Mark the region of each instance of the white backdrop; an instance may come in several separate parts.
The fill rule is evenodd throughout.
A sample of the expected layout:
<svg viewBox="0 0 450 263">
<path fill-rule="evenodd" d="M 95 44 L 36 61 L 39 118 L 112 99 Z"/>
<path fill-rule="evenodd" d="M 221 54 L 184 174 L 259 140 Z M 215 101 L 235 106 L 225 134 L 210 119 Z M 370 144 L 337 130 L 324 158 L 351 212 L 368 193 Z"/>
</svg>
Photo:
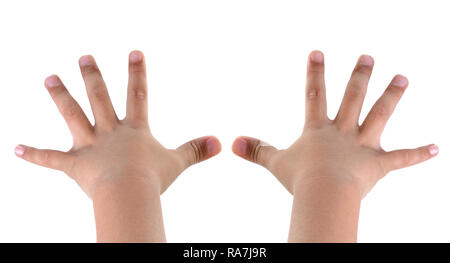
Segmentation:
<svg viewBox="0 0 450 263">
<path fill-rule="evenodd" d="M 442 152 L 434 159 L 416 166 L 391 173 L 379 183 L 363 201 L 360 219 L 359 242 L 381 242 L 450 241 L 449 117 L 450 95 L 448 77 L 450 56 L 449 17 L 446 1 L 190 1 L 98 1 L 1 1 L 0 6 L 0 111 L 2 115 L 0 146 L 0 242 L 53 241 L 95 242 L 95 228 L 92 204 L 75 183 L 62 173 L 27 163 L 14 155 L 14 145 L 21 143 L 37 147 L 69 150 L 72 141 L 70 133 L 43 85 L 46 76 L 57 73 L 93 121 L 78 64 L 78 57 L 87 54 L 94 55 L 103 74 L 118 115 L 124 117 L 127 76 L 127 58 L 131 50 L 140 48 L 146 55 L 149 74 L 150 123 L 153 134 L 165 147 L 176 147 L 187 140 L 204 135 L 215 135 L 222 141 L 223 151 L 218 156 L 184 172 L 162 197 L 163 211 L 168 242 L 283 242 L 287 240 L 292 197 L 269 172 L 232 154 L 231 143 L 236 136 L 243 135 L 258 137 L 280 148 L 288 147 L 301 133 L 304 117 L 304 89 L 306 60 L 310 50 L 319 49 L 325 53 L 327 92 L 330 118 L 335 116 L 352 69 L 360 53 L 375 57 L 375 66 L 362 114 L 363 118 L 396 72 L 409 77 L 410 85 L 384 132 L 381 145 L 387 150 L 436 143 Z"/>
</svg>

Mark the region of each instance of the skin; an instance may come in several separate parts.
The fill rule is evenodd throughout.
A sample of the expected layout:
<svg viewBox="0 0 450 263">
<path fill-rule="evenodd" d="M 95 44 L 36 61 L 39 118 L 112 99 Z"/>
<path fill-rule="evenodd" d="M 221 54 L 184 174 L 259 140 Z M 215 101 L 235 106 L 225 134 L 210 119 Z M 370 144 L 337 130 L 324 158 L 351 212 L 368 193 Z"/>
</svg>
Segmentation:
<svg viewBox="0 0 450 263">
<path fill-rule="evenodd" d="M 73 147 L 67 152 L 34 148 L 19 144 L 15 150 L 16 155 L 25 160 L 42 166 L 62 171 L 77 182 L 83 190 L 93 200 L 98 242 L 164 242 L 165 238 L 160 200 L 160 196 L 185 169 L 194 164 L 205 160 L 219 153 L 221 149 L 220 142 L 213 136 L 201 137 L 188 142 L 175 149 L 166 149 L 151 134 L 148 121 L 146 67 L 143 53 L 139 51 L 132 51 L 129 57 L 129 72 L 126 117 L 120 121 L 116 115 L 105 84 L 93 57 L 89 55 L 80 58 L 79 63 L 96 124 L 92 125 L 78 104 L 71 96 L 59 78 L 53 74 L 45 80 L 45 86 L 68 125 L 73 137 Z"/>
<path fill-rule="evenodd" d="M 319 51 L 313 51 L 308 58 L 306 89 L 306 115 L 303 133 L 289 148 L 280 150 L 258 139 L 242 136 L 235 140 L 232 147 L 233 152 L 243 158 L 261 165 L 268 169 L 294 197 L 290 231 L 288 241 L 293 242 L 355 242 L 357 238 L 357 230 L 360 202 L 379 180 L 392 170 L 403 168 L 425 161 L 435 156 L 438 152 L 437 145 L 429 145 L 414 149 L 407 149 L 385 152 L 380 145 L 380 137 L 385 126 L 395 107 L 408 85 L 408 81 L 404 76 L 396 75 L 380 98 L 374 105 L 361 125 L 358 122 L 363 102 L 374 62 L 370 56 L 363 55 L 359 58 L 349 81 L 337 116 L 332 120 L 328 119 L 324 75 L 324 55 Z"/>
</svg>

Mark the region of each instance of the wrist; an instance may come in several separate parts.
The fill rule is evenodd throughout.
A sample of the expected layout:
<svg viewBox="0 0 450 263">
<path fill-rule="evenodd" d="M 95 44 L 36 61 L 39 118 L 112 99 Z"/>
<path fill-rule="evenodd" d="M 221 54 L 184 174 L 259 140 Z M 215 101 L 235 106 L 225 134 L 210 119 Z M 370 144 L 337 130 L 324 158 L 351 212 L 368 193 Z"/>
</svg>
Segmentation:
<svg viewBox="0 0 450 263">
<path fill-rule="evenodd" d="M 355 183 L 339 177 L 327 176 L 322 176 L 318 177 L 305 177 L 297 181 L 293 190 L 294 198 L 289 241 L 292 242 L 355 242 L 357 237 L 357 230 L 361 197 L 359 187 Z"/>
<path fill-rule="evenodd" d="M 353 196 L 358 197 L 361 201 L 362 197 L 362 193 L 361 186 L 360 182 L 354 177 L 343 172 L 339 173 L 321 172 L 319 173 L 318 172 L 305 175 L 297 176 L 293 183 L 292 192 L 294 196 L 297 192 L 302 192 L 306 189 L 312 190 L 313 194 L 315 190 L 319 194 L 329 192 L 327 191 L 338 192 L 347 196 Z"/>
<path fill-rule="evenodd" d="M 139 176 L 130 176 L 119 176 L 110 178 L 99 183 L 93 195 L 93 204 L 96 223 L 97 239 L 100 242 L 164 242 L 165 238 L 162 215 L 160 200 L 160 187 L 151 177 Z"/>
<path fill-rule="evenodd" d="M 152 176 L 147 173 L 111 173 L 102 177 L 91 185 L 90 192 L 92 200 L 95 201 L 97 196 L 102 195 L 107 195 L 111 194 L 118 195 L 125 194 L 131 191 L 137 191 L 135 190 L 145 189 L 146 192 L 153 193 L 160 195 L 160 184 L 156 177 Z"/>
</svg>

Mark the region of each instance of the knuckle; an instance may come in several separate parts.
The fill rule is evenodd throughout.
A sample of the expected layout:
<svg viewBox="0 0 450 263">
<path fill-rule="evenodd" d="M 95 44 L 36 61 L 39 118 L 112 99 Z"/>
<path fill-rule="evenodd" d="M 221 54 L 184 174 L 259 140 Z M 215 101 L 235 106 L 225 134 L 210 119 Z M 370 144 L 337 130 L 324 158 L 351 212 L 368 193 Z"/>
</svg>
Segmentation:
<svg viewBox="0 0 450 263">
<path fill-rule="evenodd" d="M 412 159 L 411 152 L 409 151 L 405 151 L 403 155 L 402 154 L 402 159 L 401 161 L 403 165 L 409 165 L 411 163 Z"/>
<path fill-rule="evenodd" d="M 378 171 L 380 171 L 378 178 L 379 179 L 380 179 L 390 172 L 390 167 L 386 165 L 385 161 L 381 158 L 377 158 L 376 163 L 375 163 L 377 168 L 378 166 Z"/>
<path fill-rule="evenodd" d="M 131 90 L 133 98 L 137 99 L 138 100 L 145 100 L 147 97 L 147 93 L 145 88 L 139 87 L 135 87 L 137 88 L 132 88 Z"/>
<path fill-rule="evenodd" d="M 71 119 L 77 115 L 78 115 L 79 111 L 79 107 L 76 104 L 72 103 L 68 103 L 62 107 L 62 112 L 63 116 L 69 119 Z"/>
<path fill-rule="evenodd" d="M 94 129 L 99 130 L 100 133 L 109 134 L 113 133 L 117 128 L 118 127 L 117 123 L 116 123 L 112 121 L 107 121 L 109 122 L 102 123 L 102 124 L 100 127 L 97 123 L 94 125 Z"/>
<path fill-rule="evenodd" d="M 373 139 L 371 135 L 363 132 L 362 133 L 361 132 L 357 138 L 357 141 L 359 145 L 370 146 L 368 145 L 372 146 L 373 144 Z"/>
<path fill-rule="evenodd" d="M 381 118 L 387 115 L 388 113 L 385 106 L 383 105 L 376 105 L 378 106 L 374 106 L 372 110 L 372 114 L 373 114 L 375 118 Z"/>
<path fill-rule="evenodd" d="M 64 172 L 72 178 L 73 178 L 73 176 L 74 172 L 73 172 L 75 164 L 75 157 L 74 159 L 71 155 L 71 158 L 68 159 L 68 161 L 62 170 Z"/>
<path fill-rule="evenodd" d="M 419 149 L 421 159 L 424 160 L 429 158 L 430 154 L 430 152 L 426 149 L 421 149 L 420 151 Z"/>
<path fill-rule="evenodd" d="M 349 86 L 349 87 L 345 93 L 345 95 L 348 99 L 352 100 L 361 98 L 363 96 L 363 92 L 362 91 L 359 87 L 355 85 L 354 85 Z"/>
<path fill-rule="evenodd" d="M 104 89 L 98 86 L 94 87 L 93 87 L 91 91 L 91 94 L 96 101 L 104 102 L 107 101 L 108 97 L 108 96 Z"/>
<path fill-rule="evenodd" d="M 43 153 L 42 151 L 41 158 L 41 162 L 44 164 L 48 165 L 50 162 L 50 155 L 48 151 L 44 151 Z"/>
<path fill-rule="evenodd" d="M 311 87 L 307 89 L 306 95 L 307 99 L 312 100 L 314 100 L 320 96 L 321 90 L 319 87 Z"/>
<path fill-rule="evenodd" d="M 323 74 L 324 72 L 324 67 L 322 63 L 318 64 L 314 63 L 310 65 L 307 70 L 308 72 L 306 73 L 311 74 Z"/>
<path fill-rule="evenodd" d="M 250 160 L 251 160 L 256 163 L 260 163 L 261 159 L 261 151 L 262 147 L 260 141 L 259 141 L 252 147 L 251 148 L 250 154 L 249 156 Z"/>
<path fill-rule="evenodd" d="M 198 142 L 194 141 L 188 142 L 191 149 L 192 158 L 191 159 L 193 164 L 197 163 L 201 161 L 202 157 L 203 156 L 201 147 Z"/>
<path fill-rule="evenodd" d="M 267 167 L 273 172 L 275 172 L 279 171 L 283 169 L 289 168 L 292 163 L 291 162 L 290 163 L 288 158 L 286 158 L 285 151 L 286 150 L 279 150 L 278 154 L 275 155 L 267 161 Z"/>
</svg>

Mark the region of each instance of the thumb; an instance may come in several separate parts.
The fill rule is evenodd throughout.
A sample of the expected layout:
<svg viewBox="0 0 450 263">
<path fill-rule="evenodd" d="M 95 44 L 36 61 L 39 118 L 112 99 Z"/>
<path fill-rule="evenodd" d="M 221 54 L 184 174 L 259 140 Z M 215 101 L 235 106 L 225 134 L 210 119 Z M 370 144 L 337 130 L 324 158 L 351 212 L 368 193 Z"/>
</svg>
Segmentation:
<svg viewBox="0 0 450 263">
<path fill-rule="evenodd" d="M 180 146 L 175 150 L 181 157 L 185 164 L 185 169 L 194 164 L 201 162 L 210 158 L 218 154 L 221 150 L 221 145 L 219 141 L 216 137 L 212 136 L 205 136 L 190 141 Z"/>
<path fill-rule="evenodd" d="M 259 164 L 268 169 L 269 163 L 272 157 L 278 150 L 274 147 L 258 139 L 249 137 L 242 136 L 237 138 L 234 142 L 232 146 L 232 151 L 237 155 L 249 161 Z"/>
</svg>

